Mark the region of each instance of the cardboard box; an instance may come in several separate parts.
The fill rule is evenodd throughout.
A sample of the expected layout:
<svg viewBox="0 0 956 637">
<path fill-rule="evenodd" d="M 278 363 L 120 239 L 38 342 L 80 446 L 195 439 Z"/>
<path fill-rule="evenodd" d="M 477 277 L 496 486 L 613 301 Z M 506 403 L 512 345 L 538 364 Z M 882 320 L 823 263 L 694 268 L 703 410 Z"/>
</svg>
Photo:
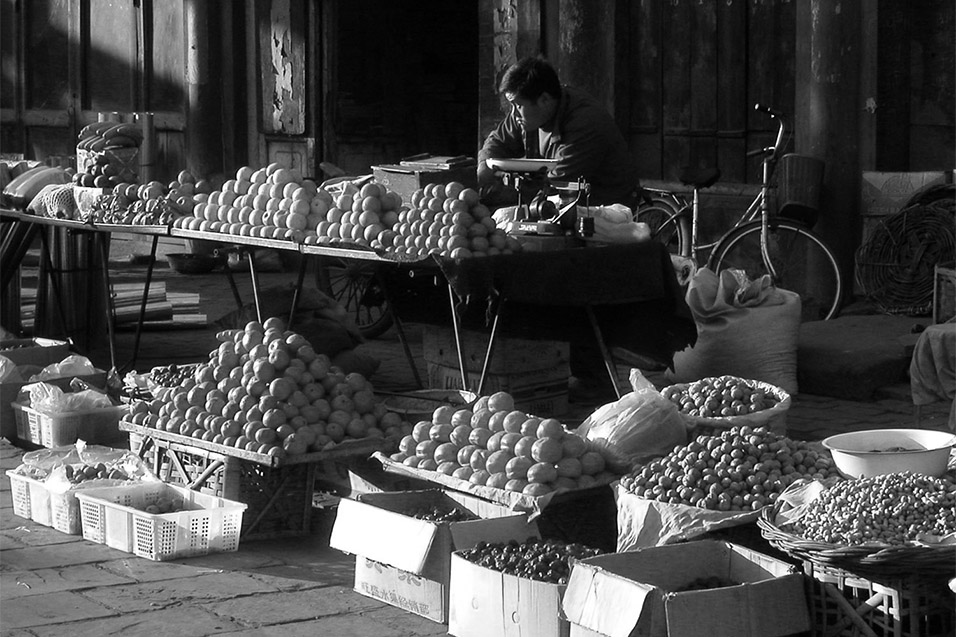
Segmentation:
<svg viewBox="0 0 956 637">
<path fill-rule="evenodd" d="M 476 166 L 474 164 L 464 167 L 439 170 L 422 169 L 395 164 L 389 165 L 372 166 L 373 175 L 375 182 L 382 184 L 389 190 L 400 194 L 406 204 L 410 204 L 412 196 L 415 191 L 429 184 L 436 183 L 444 184 L 456 181 L 468 187 L 476 188 L 477 184 Z"/>
<path fill-rule="evenodd" d="M 566 586 L 522 578 L 477 565 L 454 553 L 451 560 L 451 572 L 449 610 L 449 634 L 458 637 L 568 637 L 571 625 L 561 616 L 561 602 Z"/>
<path fill-rule="evenodd" d="M 571 623 L 570 636 L 628 637 L 637 635 L 654 637 L 772 637 L 808 631 L 810 624 L 803 575 L 795 572 L 796 568 L 779 560 L 728 542 L 696 541 L 687 543 L 647 548 L 638 551 L 603 555 L 575 562 L 562 603 L 563 613 Z M 741 583 L 733 586 L 677 592 L 698 580 L 713 577 Z"/>
<path fill-rule="evenodd" d="M 510 393 L 515 401 L 515 407 L 529 413 L 546 417 L 564 415 L 568 410 L 568 381 L 570 377 L 570 349 L 568 343 L 556 341 L 543 341 L 498 337 L 482 390 L 486 396 L 501 390 Z M 438 389 L 477 389 L 488 344 L 488 335 L 470 331 L 462 332 L 462 339 L 468 388 L 463 385 L 454 335 L 451 329 L 436 329 L 426 331 L 423 337 L 423 357 L 426 363 L 427 386 Z"/>
<path fill-rule="evenodd" d="M 526 514 L 517 514 L 506 507 L 460 493 L 437 490 L 407 492 L 369 493 L 356 500 L 344 499 L 340 501 L 329 543 L 332 548 L 356 555 L 354 591 L 441 623 L 447 622 L 451 554 L 454 550 L 469 548 L 481 541 L 496 542 L 538 536 L 536 525 L 528 522 Z M 433 506 L 463 508 L 478 516 L 477 520 L 447 523 L 439 523 L 418 519 L 407 513 L 423 507 L 428 508 Z"/>
<path fill-rule="evenodd" d="M 44 338 L 29 338 L 27 339 L 13 339 L 0 341 L 0 354 L 8 359 L 16 366 L 25 365 L 35 365 L 41 367 L 60 362 L 69 355 L 69 342 Z"/>
<path fill-rule="evenodd" d="M 546 372 L 570 361 L 570 346 L 568 342 L 497 337 L 490 365 L 488 371 L 494 374 L 515 374 L 541 370 Z M 423 356 L 426 363 L 434 363 L 457 368 L 459 363 L 454 331 L 449 328 L 435 328 L 424 331 L 422 340 Z M 480 373 L 488 346 L 489 335 L 471 330 L 462 330 L 460 334 L 467 370 Z"/>
<path fill-rule="evenodd" d="M 947 175 L 942 171 L 930 172 L 862 172 L 861 214 L 865 216 L 886 216 L 898 212 L 916 192 L 928 186 L 946 183 Z"/>
<path fill-rule="evenodd" d="M 936 266 L 934 270 L 933 316 L 933 324 L 945 323 L 956 316 L 956 271 L 950 263 L 950 267 Z"/>
</svg>

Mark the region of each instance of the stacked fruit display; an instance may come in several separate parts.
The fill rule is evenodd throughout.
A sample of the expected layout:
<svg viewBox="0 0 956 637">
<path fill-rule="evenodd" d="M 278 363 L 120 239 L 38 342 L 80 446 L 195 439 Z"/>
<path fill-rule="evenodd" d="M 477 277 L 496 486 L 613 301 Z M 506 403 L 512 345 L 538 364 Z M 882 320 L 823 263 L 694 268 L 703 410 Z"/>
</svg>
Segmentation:
<svg viewBox="0 0 956 637">
<path fill-rule="evenodd" d="M 327 244 L 340 240 L 366 245 L 375 248 L 391 248 L 396 234 L 394 227 L 405 210 L 401 196 L 376 183 L 367 183 L 357 192 L 339 194 L 332 199 L 332 205 L 323 212 L 319 212 L 320 220 L 313 228 L 315 232 L 315 239 L 308 239 L 307 243 Z"/>
<path fill-rule="evenodd" d="M 166 225 L 183 216 L 191 214 L 196 202 L 195 197 L 211 191 L 211 184 L 204 180 L 197 180 L 187 171 L 181 171 L 175 180 L 167 184 L 155 180 L 144 184 L 121 182 L 116 184 L 109 193 L 100 194 L 91 202 L 89 211 L 83 220 L 98 223 L 140 225 Z"/>
<path fill-rule="evenodd" d="M 348 439 L 400 437 L 412 429 L 376 399 L 372 385 L 359 373 L 346 374 L 331 364 L 327 356 L 316 353 L 309 342 L 301 335 L 286 329 L 282 320 L 273 316 L 262 323 L 252 321 L 243 328 L 219 333 L 220 345 L 210 353 L 210 361 L 197 365 L 192 375 L 176 387 L 156 389 L 153 401 L 136 403 L 131 411 L 131 422 L 253 452 L 280 457 L 324 450 Z"/>
<path fill-rule="evenodd" d="M 399 214 L 396 234 L 391 243 L 385 247 L 400 255 L 419 257 L 435 253 L 455 259 L 482 256 L 513 253 L 521 250 L 521 244 L 497 227 L 489 209 L 480 203 L 478 192 L 455 181 L 447 184 L 429 184 L 413 193 L 410 209 Z"/>
<path fill-rule="evenodd" d="M 278 163 L 272 163 L 264 168 L 254 169 L 248 166 L 239 167 L 234 177 L 225 181 L 219 189 L 194 195 L 195 203 L 192 213 L 174 221 L 172 226 L 187 229 L 270 239 L 282 239 L 305 243 L 308 237 L 315 234 L 315 228 L 331 205 L 333 197 L 327 192 L 321 191 L 313 180 L 303 178 L 297 169 L 287 168 Z"/>
<path fill-rule="evenodd" d="M 614 477 L 606 468 L 606 459 L 602 452 L 592 448 L 585 439 L 569 431 L 556 418 L 540 418 L 515 409 L 513 399 L 507 392 L 498 392 L 493 395 L 479 398 L 471 408 L 458 408 L 447 405 L 436 408 L 431 420 L 419 421 L 399 444 L 399 450 L 390 458 L 407 466 L 451 476 L 471 483 L 534 496 L 541 496 L 560 489 L 578 489 L 609 481 Z"/>
<path fill-rule="evenodd" d="M 721 511 L 744 511 L 757 510 L 776 501 L 785 488 L 799 478 L 827 479 L 840 477 L 827 452 L 814 449 L 807 443 L 776 434 L 763 427 L 752 428 L 745 426 L 731 428 L 718 435 L 697 437 L 694 441 L 676 448 L 668 454 L 621 478 L 620 484 L 622 488 L 642 498 Z"/>
<path fill-rule="evenodd" d="M 94 122 L 82 128 L 78 136 L 77 150 L 88 152 L 87 158 L 78 157 L 80 164 L 73 180 L 76 185 L 101 188 L 110 188 L 123 181 L 134 181 L 136 177 L 135 166 L 130 165 L 130 160 L 136 155 L 132 151 L 138 149 L 143 139 L 142 131 L 138 125 L 129 123 L 103 122 Z"/>
<path fill-rule="evenodd" d="M 567 544 L 558 540 L 530 538 L 521 544 L 514 540 L 506 543 L 492 543 L 480 542 L 474 547 L 460 552 L 461 557 L 478 565 L 519 577 L 556 584 L 566 585 L 570 572 L 572 560 L 586 559 L 603 553 L 599 549 L 588 547 L 579 543 Z"/>
</svg>

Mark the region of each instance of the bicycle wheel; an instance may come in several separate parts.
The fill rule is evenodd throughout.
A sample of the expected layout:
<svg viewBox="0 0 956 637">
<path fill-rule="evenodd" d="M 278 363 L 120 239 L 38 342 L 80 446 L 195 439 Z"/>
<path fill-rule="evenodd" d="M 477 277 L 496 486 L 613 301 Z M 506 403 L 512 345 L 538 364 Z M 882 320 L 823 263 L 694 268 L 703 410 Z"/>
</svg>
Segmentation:
<svg viewBox="0 0 956 637">
<path fill-rule="evenodd" d="M 388 330 L 393 323 L 393 317 L 376 274 L 378 266 L 372 263 L 336 258 L 327 258 L 323 260 L 328 282 L 328 293 L 344 307 L 365 338 L 375 338 Z"/>
<path fill-rule="evenodd" d="M 678 211 L 673 204 L 664 199 L 654 198 L 648 203 L 639 205 L 634 217 L 635 221 L 646 223 L 649 227 L 654 239 L 666 245 L 670 254 L 678 255 L 689 254 L 689 248 L 690 230 L 688 220 L 682 216 L 676 216 Z"/>
<path fill-rule="evenodd" d="M 819 237 L 801 225 L 786 221 L 779 221 L 775 229 L 769 229 L 768 250 L 771 261 L 777 272 L 776 286 L 799 294 L 801 298 L 803 321 L 823 320 L 833 318 L 839 310 L 843 294 L 843 285 L 837 261 L 832 252 Z M 722 238 L 711 255 L 707 266 L 716 272 L 728 269 L 743 269 L 751 280 L 768 273 L 760 251 L 761 222 L 755 221 L 744 225 Z"/>
</svg>

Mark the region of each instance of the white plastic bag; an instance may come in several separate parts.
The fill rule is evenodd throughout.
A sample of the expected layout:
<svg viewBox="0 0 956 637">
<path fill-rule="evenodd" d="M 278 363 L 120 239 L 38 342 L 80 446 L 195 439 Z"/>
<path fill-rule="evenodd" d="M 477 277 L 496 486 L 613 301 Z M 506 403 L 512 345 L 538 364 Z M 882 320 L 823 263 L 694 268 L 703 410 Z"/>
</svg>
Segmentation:
<svg viewBox="0 0 956 637">
<path fill-rule="evenodd" d="M 616 401 L 604 405 L 591 414 L 576 430 L 577 434 L 607 449 L 617 461 L 612 469 L 628 471 L 636 464 L 641 464 L 664 455 L 677 446 L 687 443 L 687 429 L 676 406 L 661 395 L 637 368 L 631 370 L 630 381 L 633 390 Z"/>
<path fill-rule="evenodd" d="M 71 354 L 58 363 L 51 364 L 41 370 L 42 371 L 30 379 L 33 382 L 42 381 L 57 378 L 91 375 L 97 372 L 95 367 L 87 357 L 75 354 Z"/>
<path fill-rule="evenodd" d="M 40 413 L 47 415 L 55 415 L 64 413 L 95 410 L 112 407 L 113 405 L 109 397 L 100 391 L 93 389 L 72 393 L 67 393 L 57 386 L 39 381 L 23 387 L 21 391 L 29 394 L 30 400 L 30 407 Z"/>
</svg>

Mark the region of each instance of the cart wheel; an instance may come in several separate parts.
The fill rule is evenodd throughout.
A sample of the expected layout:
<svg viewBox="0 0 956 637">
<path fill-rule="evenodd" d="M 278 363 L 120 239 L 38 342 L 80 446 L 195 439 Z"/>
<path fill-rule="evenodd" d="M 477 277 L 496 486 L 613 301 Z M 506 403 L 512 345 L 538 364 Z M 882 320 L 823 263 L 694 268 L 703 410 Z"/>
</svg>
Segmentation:
<svg viewBox="0 0 956 637">
<path fill-rule="evenodd" d="M 359 261 L 327 257 L 324 261 L 329 293 L 335 299 L 345 308 L 365 338 L 376 338 L 388 330 L 393 323 L 393 318 L 376 274 L 378 265 Z"/>
</svg>

